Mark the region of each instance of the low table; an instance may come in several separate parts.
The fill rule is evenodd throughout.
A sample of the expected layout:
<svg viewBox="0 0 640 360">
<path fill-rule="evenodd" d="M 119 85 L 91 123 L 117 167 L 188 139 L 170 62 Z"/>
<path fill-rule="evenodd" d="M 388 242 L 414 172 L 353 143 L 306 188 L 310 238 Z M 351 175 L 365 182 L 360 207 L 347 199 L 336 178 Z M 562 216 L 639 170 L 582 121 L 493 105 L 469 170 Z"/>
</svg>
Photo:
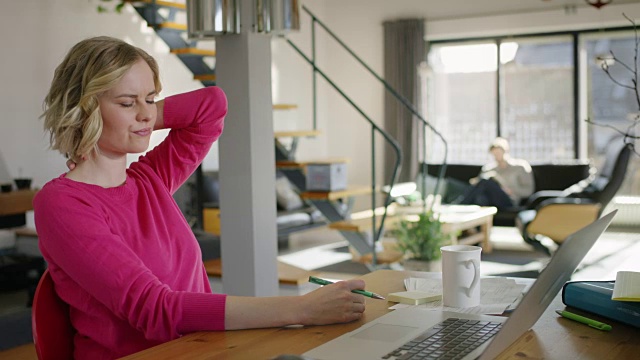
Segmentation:
<svg viewBox="0 0 640 360">
<path fill-rule="evenodd" d="M 451 236 L 451 244 L 459 244 L 470 245 L 480 243 L 485 253 L 489 253 L 493 250 L 490 240 L 490 234 L 492 229 L 493 217 L 497 212 L 497 207 L 485 207 L 474 205 L 441 205 L 438 211 L 442 225 L 443 232 Z M 399 217 L 404 217 L 410 219 L 423 211 L 423 206 L 398 206 L 393 209 L 393 214 Z M 480 230 L 476 231 L 479 226 Z"/>
</svg>

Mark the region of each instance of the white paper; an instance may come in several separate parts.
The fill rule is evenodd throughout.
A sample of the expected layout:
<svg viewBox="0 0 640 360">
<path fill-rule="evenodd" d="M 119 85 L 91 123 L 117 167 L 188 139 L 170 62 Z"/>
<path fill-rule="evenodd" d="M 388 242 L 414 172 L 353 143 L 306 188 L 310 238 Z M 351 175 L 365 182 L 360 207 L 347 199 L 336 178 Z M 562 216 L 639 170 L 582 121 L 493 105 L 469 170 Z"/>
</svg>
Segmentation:
<svg viewBox="0 0 640 360">
<path fill-rule="evenodd" d="M 618 271 L 617 274 L 612 296 L 612 300 L 625 301 L 633 301 L 637 302 L 640 301 L 640 272 L 624 271 Z"/>
<path fill-rule="evenodd" d="M 413 306 L 419 306 L 430 310 L 449 311 L 472 314 L 498 315 L 503 313 L 509 308 L 515 308 L 514 304 L 522 298 L 522 294 L 527 286 L 523 284 L 519 284 L 513 279 L 495 277 L 497 278 L 482 278 L 480 283 L 481 289 L 481 305 L 469 308 L 455 308 L 443 306 L 442 300 L 429 302 L 424 304 L 416 305 L 397 304 L 389 308 L 395 309 Z M 404 280 L 406 291 L 423 291 L 432 293 L 437 292 L 442 292 L 442 280 L 434 278 L 408 278 Z"/>
</svg>

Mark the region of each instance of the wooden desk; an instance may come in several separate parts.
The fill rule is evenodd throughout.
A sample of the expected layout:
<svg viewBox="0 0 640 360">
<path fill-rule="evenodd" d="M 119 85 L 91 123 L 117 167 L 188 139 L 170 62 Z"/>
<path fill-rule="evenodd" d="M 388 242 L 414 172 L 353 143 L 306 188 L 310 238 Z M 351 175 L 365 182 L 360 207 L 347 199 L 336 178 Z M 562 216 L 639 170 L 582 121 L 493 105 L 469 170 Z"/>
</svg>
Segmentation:
<svg viewBox="0 0 640 360">
<path fill-rule="evenodd" d="M 21 214 L 33 209 L 33 198 L 37 191 L 33 190 L 19 190 L 6 193 L 0 193 L 0 216 L 9 215 Z"/>
<path fill-rule="evenodd" d="M 186 335 L 181 338 L 126 357 L 125 359 L 269 359 L 281 354 L 301 354 L 349 331 L 355 330 L 363 324 L 387 313 L 391 303 L 367 298 L 365 315 L 361 320 L 347 324 L 320 326 L 279 328 L 218 332 L 202 332 Z M 536 324 L 498 357 L 498 359 L 636 359 L 640 353 L 640 329 L 609 321 L 613 328 L 611 332 L 598 331 L 582 324 L 559 317 L 553 310 L 564 308 L 558 295 Z M 385 295 L 390 292 L 403 291 L 403 279 L 408 276 L 425 277 L 425 273 L 387 270 L 379 270 L 361 277 L 367 282 L 367 289 Z M 599 319 L 596 315 L 591 318 Z"/>
</svg>

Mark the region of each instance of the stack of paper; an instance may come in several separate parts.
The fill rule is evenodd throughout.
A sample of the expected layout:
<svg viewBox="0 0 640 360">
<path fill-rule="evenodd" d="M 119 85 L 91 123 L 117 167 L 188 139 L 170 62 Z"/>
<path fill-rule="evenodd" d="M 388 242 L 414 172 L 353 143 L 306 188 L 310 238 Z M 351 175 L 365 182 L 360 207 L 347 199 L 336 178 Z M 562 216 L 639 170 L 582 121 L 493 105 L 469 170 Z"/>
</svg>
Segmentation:
<svg viewBox="0 0 640 360">
<path fill-rule="evenodd" d="M 443 306 L 441 299 L 425 302 L 419 305 L 432 310 L 440 310 L 474 314 L 502 314 L 512 305 L 520 299 L 526 286 L 522 284 L 517 284 L 514 279 L 504 278 L 482 278 L 480 282 L 481 292 L 481 305 L 469 308 L 454 308 Z M 404 280 L 406 289 L 410 292 L 415 291 L 422 292 L 428 294 L 442 294 L 442 279 L 408 278 Z M 407 302 L 394 305 L 390 309 L 395 309 L 410 306 L 415 304 L 408 301 Z"/>
<path fill-rule="evenodd" d="M 423 304 L 432 301 L 441 300 L 442 296 L 441 291 L 436 293 L 434 292 L 410 291 L 406 291 L 402 292 L 391 293 L 387 295 L 387 300 L 391 302 L 396 302 L 404 304 L 415 305 Z"/>
<path fill-rule="evenodd" d="M 618 271 L 617 274 L 612 295 L 612 300 L 623 301 L 629 301 L 640 302 L 640 272 L 624 271 Z"/>
</svg>

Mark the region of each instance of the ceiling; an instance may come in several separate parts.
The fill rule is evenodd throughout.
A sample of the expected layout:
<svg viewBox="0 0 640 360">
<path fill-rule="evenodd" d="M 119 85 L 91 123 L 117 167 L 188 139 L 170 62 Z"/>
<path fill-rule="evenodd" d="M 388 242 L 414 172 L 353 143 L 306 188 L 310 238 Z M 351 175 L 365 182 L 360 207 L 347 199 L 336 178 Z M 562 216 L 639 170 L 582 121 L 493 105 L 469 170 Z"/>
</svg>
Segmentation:
<svg viewBox="0 0 640 360">
<path fill-rule="evenodd" d="M 469 17 L 478 17 L 494 15 L 501 15 L 518 13 L 537 12 L 541 11 L 563 9 L 568 6 L 583 7 L 592 7 L 583 0 L 476 0 L 472 1 L 466 0 L 439 0 L 436 4 L 435 0 L 427 0 L 429 5 L 429 14 L 426 20 L 434 20 L 457 19 Z M 612 4 L 622 5 L 620 4 L 640 3 L 640 0 L 612 0 Z"/>
</svg>

